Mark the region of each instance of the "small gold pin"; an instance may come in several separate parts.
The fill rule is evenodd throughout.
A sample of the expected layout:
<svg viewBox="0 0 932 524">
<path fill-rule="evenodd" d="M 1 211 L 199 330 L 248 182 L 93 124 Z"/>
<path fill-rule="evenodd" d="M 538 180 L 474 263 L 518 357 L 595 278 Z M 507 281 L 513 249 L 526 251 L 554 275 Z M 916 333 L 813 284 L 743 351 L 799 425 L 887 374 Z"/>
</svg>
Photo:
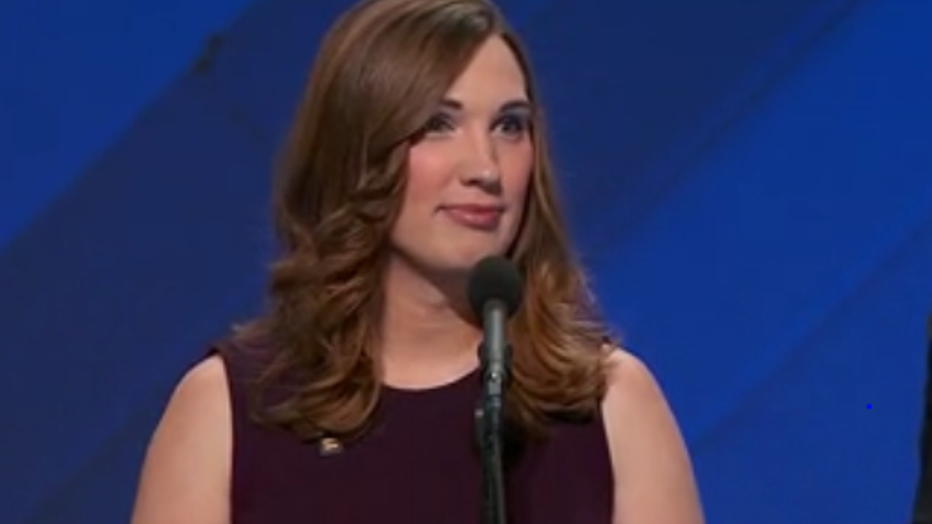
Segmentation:
<svg viewBox="0 0 932 524">
<path fill-rule="evenodd" d="M 338 439 L 330 437 L 325 437 L 320 439 L 319 444 L 319 452 L 321 456 L 330 456 L 342 453 L 343 447 Z"/>
</svg>

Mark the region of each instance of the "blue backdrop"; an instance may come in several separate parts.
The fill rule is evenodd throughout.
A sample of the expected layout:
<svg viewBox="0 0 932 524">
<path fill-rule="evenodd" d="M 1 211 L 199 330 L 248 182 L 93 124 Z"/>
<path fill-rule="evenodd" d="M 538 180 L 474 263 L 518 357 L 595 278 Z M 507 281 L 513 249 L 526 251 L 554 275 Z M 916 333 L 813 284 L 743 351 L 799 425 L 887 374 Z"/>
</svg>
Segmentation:
<svg viewBox="0 0 932 524">
<path fill-rule="evenodd" d="M 916 477 L 916 446 L 924 365 L 925 317 L 932 305 L 932 2 L 925 0 L 638 0 L 512 0 L 501 4 L 528 40 L 541 78 L 574 231 L 609 315 L 665 386 L 692 450 L 710 524 L 905 523 Z M 191 359 L 230 324 L 258 308 L 268 248 L 265 211 L 269 168 L 321 33 L 347 1 L 254 0 L 34 2 L 7 0 L 0 4 L 0 440 L 0 516 L 9 524 L 125 523 L 144 446 L 168 392 Z"/>
</svg>

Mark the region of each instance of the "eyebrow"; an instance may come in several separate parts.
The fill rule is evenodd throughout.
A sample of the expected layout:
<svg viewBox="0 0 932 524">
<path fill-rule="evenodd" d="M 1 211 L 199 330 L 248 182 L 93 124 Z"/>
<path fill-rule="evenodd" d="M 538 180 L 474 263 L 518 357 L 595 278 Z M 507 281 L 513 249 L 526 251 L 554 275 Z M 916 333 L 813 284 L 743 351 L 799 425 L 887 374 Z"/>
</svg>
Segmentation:
<svg viewBox="0 0 932 524">
<path fill-rule="evenodd" d="M 512 112 L 517 111 L 532 112 L 533 106 L 531 102 L 525 99 L 514 99 L 506 102 L 500 106 L 498 112 Z M 444 98 L 440 104 L 442 108 L 458 111 L 463 111 L 464 105 L 461 101 L 449 98 Z"/>
</svg>

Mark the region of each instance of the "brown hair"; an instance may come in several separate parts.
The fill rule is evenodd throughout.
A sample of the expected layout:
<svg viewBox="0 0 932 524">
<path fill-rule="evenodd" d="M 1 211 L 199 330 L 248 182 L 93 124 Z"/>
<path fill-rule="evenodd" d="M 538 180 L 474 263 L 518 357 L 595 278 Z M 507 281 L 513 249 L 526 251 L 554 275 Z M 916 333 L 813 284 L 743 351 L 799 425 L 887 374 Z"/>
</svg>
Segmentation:
<svg viewBox="0 0 932 524">
<path fill-rule="evenodd" d="M 487 0 L 369 0 L 355 6 L 338 19 L 323 41 L 298 113 L 275 189 L 275 221 L 285 253 L 272 269 L 270 292 L 272 301 L 270 314 L 259 323 L 275 342 L 276 354 L 261 383 L 267 386 L 287 375 L 298 380 L 281 402 L 263 412 L 261 419 L 285 427 L 304 438 L 360 435 L 378 403 L 380 378 L 373 353 L 382 307 L 382 270 L 389 230 L 399 212 L 408 148 L 480 45 L 493 35 L 503 38 L 514 52 L 525 73 L 529 98 L 536 100 L 526 55 L 496 8 Z M 506 405 L 507 417 L 528 434 L 542 435 L 552 415 L 595 415 L 605 389 L 605 343 L 609 335 L 598 319 L 584 278 L 570 251 L 556 202 L 554 179 L 539 114 L 531 124 L 536 156 L 525 217 L 510 255 L 526 279 L 525 301 L 510 326 L 513 348 L 513 378 Z"/>
</svg>

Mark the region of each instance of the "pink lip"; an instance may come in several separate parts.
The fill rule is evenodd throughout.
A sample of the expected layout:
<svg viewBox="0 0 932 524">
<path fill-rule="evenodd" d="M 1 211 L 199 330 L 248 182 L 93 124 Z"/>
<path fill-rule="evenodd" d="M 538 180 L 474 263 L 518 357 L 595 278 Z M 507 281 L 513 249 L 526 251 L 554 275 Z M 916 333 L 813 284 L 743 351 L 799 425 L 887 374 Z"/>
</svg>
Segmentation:
<svg viewBox="0 0 932 524">
<path fill-rule="evenodd" d="M 502 206 L 467 204 L 461 205 L 451 205 L 443 207 L 443 211 L 458 224 L 474 229 L 487 230 L 492 230 L 498 227 L 504 210 Z"/>
</svg>

